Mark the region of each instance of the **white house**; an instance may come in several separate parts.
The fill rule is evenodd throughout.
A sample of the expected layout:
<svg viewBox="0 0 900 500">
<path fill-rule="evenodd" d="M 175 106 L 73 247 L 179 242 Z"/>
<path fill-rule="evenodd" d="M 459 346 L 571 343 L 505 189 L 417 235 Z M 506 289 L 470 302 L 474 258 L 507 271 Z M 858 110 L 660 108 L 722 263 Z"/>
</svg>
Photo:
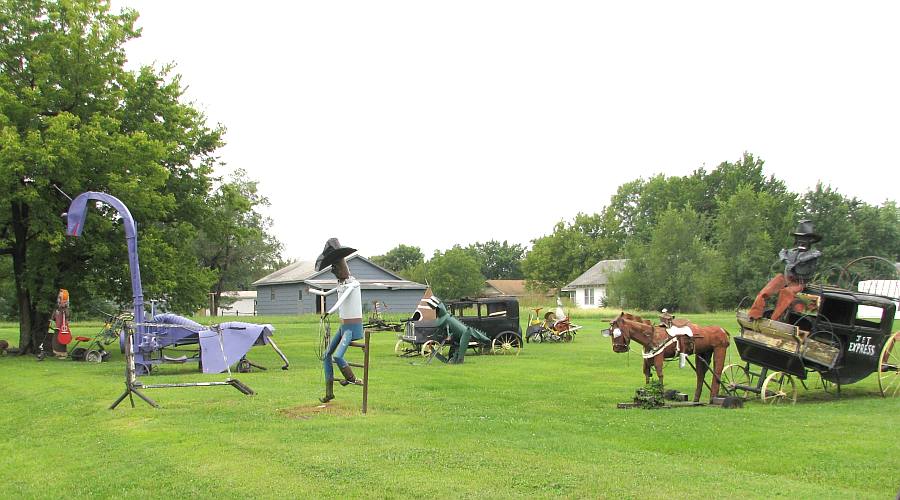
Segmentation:
<svg viewBox="0 0 900 500">
<path fill-rule="evenodd" d="M 604 304 L 607 293 L 607 287 L 610 275 L 623 270 L 627 259 L 609 260 L 600 261 L 560 290 L 567 292 L 574 292 L 573 299 L 576 306 L 580 308 L 596 308 Z"/>
</svg>

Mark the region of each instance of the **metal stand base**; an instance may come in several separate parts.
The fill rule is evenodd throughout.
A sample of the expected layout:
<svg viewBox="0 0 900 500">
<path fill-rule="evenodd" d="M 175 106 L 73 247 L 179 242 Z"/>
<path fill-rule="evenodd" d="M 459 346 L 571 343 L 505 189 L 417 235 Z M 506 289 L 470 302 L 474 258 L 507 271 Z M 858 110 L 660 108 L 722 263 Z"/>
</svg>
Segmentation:
<svg viewBox="0 0 900 500">
<path fill-rule="evenodd" d="M 126 383 L 126 391 L 108 408 L 111 410 L 115 408 L 128 396 L 133 409 L 135 406 L 134 400 L 132 394 L 136 394 L 148 404 L 155 408 L 159 408 L 159 405 L 153 400 L 146 396 L 130 384 Z"/>
</svg>

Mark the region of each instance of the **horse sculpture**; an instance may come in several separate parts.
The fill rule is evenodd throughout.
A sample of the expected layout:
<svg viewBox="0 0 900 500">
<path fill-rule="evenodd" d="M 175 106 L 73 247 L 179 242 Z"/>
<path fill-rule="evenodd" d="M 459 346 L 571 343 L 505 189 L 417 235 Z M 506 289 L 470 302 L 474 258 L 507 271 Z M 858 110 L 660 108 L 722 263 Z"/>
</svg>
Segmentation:
<svg viewBox="0 0 900 500">
<path fill-rule="evenodd" d="M 614 352 L 621 353 L 630 350 L 629 341 L 633 340 L 643 346 L 643 367 L 646 383 L 650 383 L 652 363 L 661 384 L 663 381 L 663 365 L 665 360 L 681 355 L 695 354 L 695 358 L 702 358 L 703 362 L 697 361 L 695 369 L 697 376 L 697 382 L 693 402 L 699 401 L 707 368 L 713 366 L 713 379 L 710 391 L 711 400 L 718 396 L 721 375 L 724 365 L 726 351 L 730 343 L 730 335 L 725 329 L 718 326 L 701 326 L 687 322 L 679 322 L 674 326 L 690 330 L 683 330 L 684 334 L 671 335 L 665 327 L 656 325 L 637 316 L 623 312 L 610 323 L 610 333 Z M 714 364 L 709 363 L 712 357 Z"/>
</svg>

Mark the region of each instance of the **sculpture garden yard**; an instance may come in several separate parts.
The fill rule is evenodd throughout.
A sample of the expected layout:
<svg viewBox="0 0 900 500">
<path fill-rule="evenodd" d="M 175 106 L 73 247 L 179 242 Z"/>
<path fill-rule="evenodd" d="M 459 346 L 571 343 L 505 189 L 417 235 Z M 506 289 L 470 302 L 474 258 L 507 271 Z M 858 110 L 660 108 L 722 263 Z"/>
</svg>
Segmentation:
<svg viewBox="0 0 900 500">
<path fill-rule="evenodd" d="M 767 406 L 755 400 L 736 410 L 707 407 L 659 410 L 617 409 L 615 403 L 629 401 L 643 381 L 640 353 L 615 354 L 600 332 L 618 310 L 575 316 L 584 327 L 573 344 L 527 344 L 519 356 L 467 356 L 464 365 L 424 364 L 422 358 L 398 358 L 393 354 L 396 333 L 374 332 L 368 415 L 360 414 L 361 391 L 359 387 L 336 388 L 337 398 L 324 409 L 317 407 L 322 390 L 321 364 L 315 357 L 319 324 L 317 316 L 253 318 L 276 326 L 276 339 L 291 361 L 290 371 L 281 371 L 275 353 L 268 349 L 251 349 L 249 358 L 270 370 L 235 375 L 259 394 L 250 398 L 226 387 L 157 389 L 146 392 L 162 406 L 156 410 L 138 400 L 134 409 L 126 402 L 113 411 L 106 409 L 124 388 L 122 356 L 116 351 L 108 363 L 95 364 L 11 356 L 0 357 L 0 423 L 4 432 L 0 442 L 0 497 L 214 497 L 347 498 L 436 497 L 690 497 L 893 498 L 900 489 L 900 398 L 881 399 L 875 377 L 845 387 L 840 399 L 815 388 L 802 391 L 795 406 Z M 146 383 L 221 380 L 227 375 L 203 375 L 191 364 L 162 366 L 158 373 L 141 379 Z M 695 374 L 671 362 L 666 372 L 667 387 L 690 392 Z M 734 335 L 738 330 L 732 313 L 691 316 L 699 324 L 721 324 Z M 73 324 L 73 335 L 91 335 L 99 329 L 99 323 Z M 0 324 L 0 338 L 16 339 L 18 324 Z M 740 362 L 732 344 L 728 361 Z"/>
</svg>

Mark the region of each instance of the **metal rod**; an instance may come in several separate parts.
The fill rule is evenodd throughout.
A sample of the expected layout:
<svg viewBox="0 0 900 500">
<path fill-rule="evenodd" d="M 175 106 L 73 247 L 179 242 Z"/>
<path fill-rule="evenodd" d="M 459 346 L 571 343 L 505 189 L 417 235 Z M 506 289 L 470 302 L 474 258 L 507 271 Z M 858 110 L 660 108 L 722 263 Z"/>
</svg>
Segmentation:
<svg viewBox="0 0 900 500">
<path fill-rule="evenodd" d="M 369 361 L 370 332 L 366 329 L 365 334 L 364 361 L 363 384 L 362 414 L 367 414 L 368 383 Z"/>
</svg>

